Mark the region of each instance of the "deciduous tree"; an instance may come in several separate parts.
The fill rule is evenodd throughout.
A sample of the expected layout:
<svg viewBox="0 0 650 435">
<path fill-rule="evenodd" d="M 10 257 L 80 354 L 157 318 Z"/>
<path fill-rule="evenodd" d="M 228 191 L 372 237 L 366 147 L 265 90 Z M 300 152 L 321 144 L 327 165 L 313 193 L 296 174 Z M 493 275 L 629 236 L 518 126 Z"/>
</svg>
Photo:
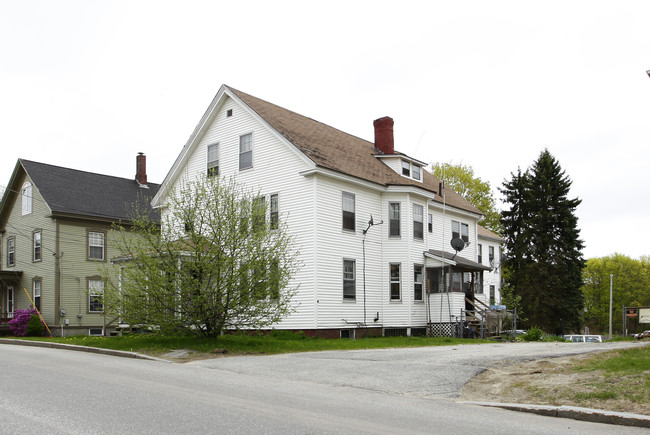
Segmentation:
<svg viewBox="0 0 650 435">
<path fill-rule="evenodd" d="M 493 195 L 490 184 L 476 176 L 472 167 L 462 164 L 440 163 L 434 163 L 431 169 L 432 173 L 459 194 L 486 214 L 479 224 L 497 234 L 501 234 L 502 230 L 500 219 L 500 214 L 496 207 L 496 201 Z"/>
<path fill-rule="evenodd" d="M 190 331 L 200 335 L 215 337 L 227 329 L 257 329 L 271 326 L 293 311 L 291 299 L 297 289 L 289 284 L 298 267 L 297 253 L 283 219 L 269 213 L 266 198 L 231 179 L 207 177 L 186 183 L 170 194 L 160 227 L 144 217 L 136 218 L 131 229 L 120 228 L 117 243 L 122 256 L 112 262 L 116 272 L 104 271 L 107 283 L 104 299 L 105 310 L 132 325 L 153 325 L 165 331 Z M 119 281 L 111 281 L 109 277 L 120 275 Z"/>
<path fill-rule="evenodd" d="M 638 260 L 616 253 L 609 256 L 588 259 L 583 274 L 583 292 L 585 303 L 585 322 L 594 332 L 601 333 L 607 332 L 609 328 L 609 311 L 610 275 L 613 275 L 613 293 L 613 311 L 612 315 L 614 331 L 622 332 L 623 318 L 622 307 L 629 307 L 650 306 L 650 257 L 642 257 Z M 648 327 L 638 324 L 638 318 L 631 317 L 626 323 L 629 333 L 640 332 Z"/>
</svg>

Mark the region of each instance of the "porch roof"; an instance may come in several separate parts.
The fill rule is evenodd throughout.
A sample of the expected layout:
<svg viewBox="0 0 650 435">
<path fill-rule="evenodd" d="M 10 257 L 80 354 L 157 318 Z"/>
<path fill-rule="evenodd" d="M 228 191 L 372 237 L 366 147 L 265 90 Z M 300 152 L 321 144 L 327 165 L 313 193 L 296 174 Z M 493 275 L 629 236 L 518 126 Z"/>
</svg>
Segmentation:
<svg viewBox="0 0 650 435">
<path fill-rule="evenodd" d="M 21 278 L 23 272 L 21 271 L 15 270 L 0 270 L 0 280 L 4 281 L 8 281 L 19 282 Z"/>
<path fill-rule="evenodd" d="M 454 253 L 438 250 L 431 249 L 424 252 L 424 256 L 439 261 L 444 264 L 454 266 L 469 271 L 490 271 L 492 268 L 459 256 Z"/>
</svg>

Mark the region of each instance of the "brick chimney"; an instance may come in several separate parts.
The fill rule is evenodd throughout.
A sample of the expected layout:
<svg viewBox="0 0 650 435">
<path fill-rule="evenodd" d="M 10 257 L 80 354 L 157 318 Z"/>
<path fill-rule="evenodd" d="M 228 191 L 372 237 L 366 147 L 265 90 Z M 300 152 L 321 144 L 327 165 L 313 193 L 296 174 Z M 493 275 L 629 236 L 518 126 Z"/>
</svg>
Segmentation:
<svg viewBox="0 0 650 435">
<path fill-rule="evenodd" d="M 388 117 L 383 117 L 374 121 L 373 123 L 375 130 L 375 148 L 379 150 L 383 154 L 394 154 L 394 143 L 393 128 L 394 122 L 392 118 Z"/>
<path fill-rule="evenodd" d="M 138 183 L 142 186 L 146 186 L 147 184 L 146 161 L 146 157 L 143 152 L 139 152 L 136 158 L 136 174 L 135 178 Z"/>
</svg>

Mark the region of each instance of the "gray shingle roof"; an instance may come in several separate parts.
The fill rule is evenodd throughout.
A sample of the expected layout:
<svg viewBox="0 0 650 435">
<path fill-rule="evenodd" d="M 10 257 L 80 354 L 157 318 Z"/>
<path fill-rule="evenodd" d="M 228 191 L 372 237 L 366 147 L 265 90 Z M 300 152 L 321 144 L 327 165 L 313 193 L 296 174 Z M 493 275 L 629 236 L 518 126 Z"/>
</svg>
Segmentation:
<svg viewBox="0 0 650 435">
<path fill-rule="evenodd" d="M 128 221 L 135 217 L 135 210 L 143 210 L 152 219 L 159 220 L 159 214 L 151 208 L 150 201 L 158 190 L 159 184 L 148 183 L 148 188 L 141 188 L 134 179 L 128 179 L 82 171 L 27 160 L 19 159 L 19 161 L 54 214 L 73 215 L 113 220 Z"/>
</svg>

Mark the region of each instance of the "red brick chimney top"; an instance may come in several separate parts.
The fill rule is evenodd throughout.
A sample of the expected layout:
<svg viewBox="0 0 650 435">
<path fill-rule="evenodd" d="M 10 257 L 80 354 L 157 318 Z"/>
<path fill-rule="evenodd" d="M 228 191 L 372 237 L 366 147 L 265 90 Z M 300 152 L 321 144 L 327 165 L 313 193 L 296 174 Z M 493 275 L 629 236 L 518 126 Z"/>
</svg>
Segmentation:
<svg viewBox="0 0 650 435">
<path fill-rule="evenodd" d="M 392 118 L 388 117 L 383 117 L 374 121 L 373 123 L 375 131 L 375 148 L 379 150 L 383 154 L 394 154 L 394 143 L 393 128 L 394 122 Z"/>
<path fill-rule="evenodd" d="M 139 152 L 136 158 L 136 174 L 135 178 L 138 183 L 145 186 L 147 185 L 146 160 L 146 156 L 141 152 Z"/>
</svg>

